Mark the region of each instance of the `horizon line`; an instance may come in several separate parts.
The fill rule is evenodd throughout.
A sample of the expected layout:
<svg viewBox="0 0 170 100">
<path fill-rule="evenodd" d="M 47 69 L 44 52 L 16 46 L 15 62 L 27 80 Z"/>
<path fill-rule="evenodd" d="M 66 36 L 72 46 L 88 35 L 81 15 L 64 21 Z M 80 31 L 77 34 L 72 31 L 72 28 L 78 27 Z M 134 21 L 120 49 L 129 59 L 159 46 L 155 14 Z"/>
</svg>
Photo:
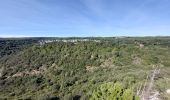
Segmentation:
<svg viewBox="0 0 170 100">
<path fill-rule="evenodd" d="M 123 36 L 0 36 L 0 38 L 103 38 L 116 37 L 170 37 L 170 35 L 154 35 L 156 36 L 152 35 L 138 36 L 127 36 L 129 35 L 125 36 L 121 35 Z"/>
</svg>

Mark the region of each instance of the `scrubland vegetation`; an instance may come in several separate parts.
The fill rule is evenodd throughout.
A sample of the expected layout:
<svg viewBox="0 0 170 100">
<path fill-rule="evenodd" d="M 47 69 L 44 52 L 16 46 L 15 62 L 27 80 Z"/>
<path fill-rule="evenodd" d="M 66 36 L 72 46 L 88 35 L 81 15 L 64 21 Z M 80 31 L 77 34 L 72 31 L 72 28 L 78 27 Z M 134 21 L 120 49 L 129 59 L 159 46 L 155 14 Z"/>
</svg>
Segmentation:
<svg viewBox="0 0 170 100">
<path fill-rule="evenodd" d="M 154 79 L 154 84 L 152 92 L 156 91 L 159 92 L 159 98 L 163 100 L 169 100 L 170 98 L 166 91 L 166 90 L 170 88 L 170 37 L 145 37 L 141 38 L 136 37 L 132 38 L 95 38 L 96 40 L 100 40 L 100 42 L 90 41 L 82 41 L 74 43 L 70 42 L 61 42 L 63 41 L 49 43 L 42 45 L 38 44 L 41 39 L 15 40 L 0 40 L 0 99 L 4 99 L 11 100 L 15 99 L 40 100 L 109 100 L 140 100 L 140 96 L 137 92 L 141 86 L 143 89 L 146 79 L 147 75 L 154 69 L 154 66 L 158 66 L 160 68 L 160 72 Z"/>
</svg>

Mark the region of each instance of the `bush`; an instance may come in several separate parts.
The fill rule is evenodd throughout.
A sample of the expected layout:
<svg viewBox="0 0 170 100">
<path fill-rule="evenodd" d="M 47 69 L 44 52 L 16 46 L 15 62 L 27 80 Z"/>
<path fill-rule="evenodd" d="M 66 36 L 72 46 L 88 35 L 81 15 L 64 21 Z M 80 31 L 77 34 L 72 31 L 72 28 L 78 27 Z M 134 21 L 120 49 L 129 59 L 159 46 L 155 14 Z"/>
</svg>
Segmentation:
<svg viewBox="0 0 170 100">
<path fill-rule="evenodd" d="M 130 89 L 123 89 L 123 87 L 120 83 L 116 82 L 118 83 L 108 82 L 110 83 L 105 83 L 99 86 L 94 90 L 90 99 L 91 100 L 139 100 L 138 97 L 134 95 L 132 90 Z"/>
</svg>

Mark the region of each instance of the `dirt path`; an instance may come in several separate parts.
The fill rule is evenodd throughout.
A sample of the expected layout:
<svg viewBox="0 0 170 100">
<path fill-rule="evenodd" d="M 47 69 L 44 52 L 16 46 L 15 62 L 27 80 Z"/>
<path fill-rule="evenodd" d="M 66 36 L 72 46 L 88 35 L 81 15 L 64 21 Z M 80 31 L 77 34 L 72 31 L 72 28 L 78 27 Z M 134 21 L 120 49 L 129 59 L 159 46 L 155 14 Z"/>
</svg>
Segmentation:
<svg viewBox="0 0 170 100">
<path fill-rule="evenodd" d="M 151 73 L 147 75 L 146 81 L 143 88 L 142 93 L 140 95 L 141 100 L 159 100 L 158 96 L 159 98 L 159 92 L 157 92 L 157 91 L 153 93 L 152 94 L 150 93 L 154 91 L 153 87 L 154 85 L 154 80 L 156 75 L 159 74 L 160 70 L 157 66 Z"/>
</svg>

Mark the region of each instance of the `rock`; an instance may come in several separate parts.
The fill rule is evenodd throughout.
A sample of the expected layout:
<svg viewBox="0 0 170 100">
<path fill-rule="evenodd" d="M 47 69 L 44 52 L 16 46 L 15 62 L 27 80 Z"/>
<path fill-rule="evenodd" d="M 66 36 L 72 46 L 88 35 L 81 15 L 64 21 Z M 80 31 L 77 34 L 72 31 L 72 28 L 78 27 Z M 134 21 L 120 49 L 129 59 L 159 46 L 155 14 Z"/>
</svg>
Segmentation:
<svg viewBox="0 0 170 100">
<path fill-rule="evenodd" d="M 168 89 L 167 88 L 166 93 L 170 95 L 170 89 Z"/>
<path fill-rule="evenodd" d="M 139 44 L 139 47 L 142 48 L 144 47 L 144 44 Z"/>
</svg>

